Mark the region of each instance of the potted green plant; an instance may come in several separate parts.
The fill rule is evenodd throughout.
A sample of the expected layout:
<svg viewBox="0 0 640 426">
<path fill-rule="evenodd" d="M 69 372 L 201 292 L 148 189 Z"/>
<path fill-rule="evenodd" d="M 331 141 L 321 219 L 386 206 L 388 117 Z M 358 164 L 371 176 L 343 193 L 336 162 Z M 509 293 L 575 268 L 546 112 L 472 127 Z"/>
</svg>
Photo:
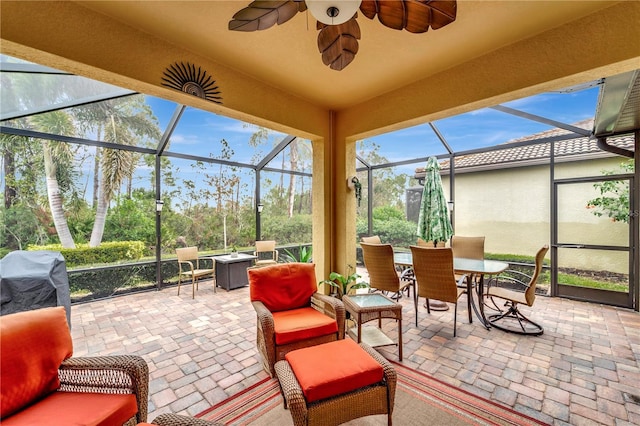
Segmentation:
<svg viewBox="0 0 640 426">
<path fill-rule="evenodd" d="M 283 249 L 285 253 L 283 257 L 286 262 L 290 262 L 311 263 L 312 261 L 312 247 L 308 247 L 299 245 L 297 255 L 293 252 L 287 249 Z"/>
<path fill-rule="evenodd" d="M 237 248 L 234 244 L 231 249 L 231 254 L 229 255 L 233 258 L 237 258 L 238 254 L 237 252 Z"/>
<path fill-rule="evenodd" d="M 336 289 L 336 295 L 340 300 L 344 295 L 361 288 L 369 288 L 370 286 L 368 282 L 360 281 L 361 275 L 357 274 L 352 266 L 348 265 L 348 272 L 354 271 L 351 274 L 346 276 L 336 272 L 331 272 L 328 280 L 321 281 L 320 284 L 326 284 Z"/>
</svg>

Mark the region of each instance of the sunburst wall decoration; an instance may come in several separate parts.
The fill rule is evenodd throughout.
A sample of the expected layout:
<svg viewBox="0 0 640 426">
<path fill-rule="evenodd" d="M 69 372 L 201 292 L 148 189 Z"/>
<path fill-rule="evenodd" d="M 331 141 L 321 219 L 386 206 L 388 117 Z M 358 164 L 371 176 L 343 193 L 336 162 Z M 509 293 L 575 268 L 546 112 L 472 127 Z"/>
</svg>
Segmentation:
<svg viewBox="0 0 640 426">
<path fill-rule="evenodd" d="M 222 99 L 221 94 L 215 80 L 208 76 L 206 71 L 187 62 L 186 64 L 177 62 L 171 65 L 164 71 L 162 81 L 163 86 L 187 93 L 218 104 L 222 104 Z"/>
</svg>

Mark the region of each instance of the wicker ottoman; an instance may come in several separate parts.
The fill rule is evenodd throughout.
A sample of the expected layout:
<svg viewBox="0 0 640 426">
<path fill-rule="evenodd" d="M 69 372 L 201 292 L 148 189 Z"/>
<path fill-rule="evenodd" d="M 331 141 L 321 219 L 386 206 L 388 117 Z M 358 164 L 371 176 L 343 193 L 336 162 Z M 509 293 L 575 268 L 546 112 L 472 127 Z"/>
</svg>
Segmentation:
<svg viewBox="0 0 640 426">
<path fill-rule="evenodd" d="M 275 363 L 275 370 L 284 400 L 285 409 L 289 408 L 295 426 L 310 425 L 337 425 L 361 417 L 372 415 L 387 414 L 388 425 L 392 426 L 392 413 L 394 404 L 397 375 L 391 364 L 372 348 L 363 343 L 359 345 L 349 338 L 289 352 L 284 360 Z"/>
</svg>

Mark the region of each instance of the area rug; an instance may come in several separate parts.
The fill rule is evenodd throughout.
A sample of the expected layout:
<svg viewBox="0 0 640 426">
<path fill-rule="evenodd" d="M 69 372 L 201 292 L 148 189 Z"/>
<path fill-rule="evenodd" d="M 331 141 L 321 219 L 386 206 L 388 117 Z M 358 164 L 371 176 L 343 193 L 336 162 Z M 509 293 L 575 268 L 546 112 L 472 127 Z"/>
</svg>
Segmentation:
<svg viewBox="0 0 640 426">
<path fill-rule="evenodd" d="M 398 376 L 395 405 L 393 415 L 393 424 L 398 426 L 427 425 L 539 425 L 544 423 L 508 408 L 443 382 L 430 376 L 397 363 L 393 363 Z M 284 408 L 277 380 L 267 378 L 197 415 L 197 417 L 231 426 L 249 425 L 260 426 L 273 425 L 284 426 L 293 424 L 290 412 Z M 386 415 L 375 415 L 354 420 L 345 424 L 356 426 L 374 426 L 387 424 Z"/>
</svg>

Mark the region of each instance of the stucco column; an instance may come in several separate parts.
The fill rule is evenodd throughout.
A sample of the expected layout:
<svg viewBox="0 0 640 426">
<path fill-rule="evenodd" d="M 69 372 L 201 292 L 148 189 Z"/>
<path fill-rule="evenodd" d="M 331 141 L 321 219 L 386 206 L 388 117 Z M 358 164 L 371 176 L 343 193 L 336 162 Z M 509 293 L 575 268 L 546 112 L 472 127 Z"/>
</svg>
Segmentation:
<svg viewBox="0 0 640 426">
<path fill-rule="evenodd" d="M 347 177 L 355 174 L 355 141 L 351 142 L 343 135 L 336 131 L 335 112 L 329 112 L 328 117 L 329 128 L 327 138 L 323 139 L 313 140 L 313 174 L 314 178 L 313 191 L 313 258 L 316 265 L 316 272 L 319 279 L 328 279 L 329 273 L 334 271 L 345 275 L 348 271 L 348 265 L 356 266 L 355 237 L 355 223 L 356 201 L 353 191 L 347 188 Z M 320 289 L 326 293 L 329 289 Z"/>
</svg>

